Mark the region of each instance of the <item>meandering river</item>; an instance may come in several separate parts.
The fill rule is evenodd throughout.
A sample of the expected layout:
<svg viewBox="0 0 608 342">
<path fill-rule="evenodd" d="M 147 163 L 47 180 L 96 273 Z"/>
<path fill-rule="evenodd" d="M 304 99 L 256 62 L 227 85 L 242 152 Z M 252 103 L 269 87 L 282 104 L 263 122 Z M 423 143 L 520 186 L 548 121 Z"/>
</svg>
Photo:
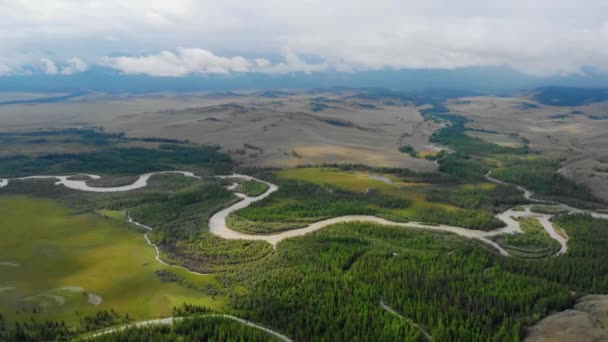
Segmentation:
<svg viewBox="0 0 608 342">
<path fill-rule="evenodd" d="M 517 218 L 531 217 L 539 220 L 543 227 L 551 237 L 560 243 L 561 247 L 557 255 L 566 253 L 568 249 L 567 243 L 568 239 L 564 234 L 560 234 L 550 220 L 554 215 L 533 212 L 531 204 L 519 206 L 520 210 L 509 209 L 495 216 L 505 223 L 504 227 L 490 231 L 484 231 L 446 225 L 434 225 L 417 222 L 397 222 L 374 216 L 364 215 L 349 215 L 330 218 L 313 223 L 305 227 L 266 235 L 255 235 L 238 232 L 229 228 L 226 223 L 226 219 L 231 213 L 247 207 L 253 203 L 264 199 L 280 188 L 276 185 L 247 175 L 237 174 L 216 177 L 224 179 L 254 180 L 268 185 L 268 190 L 259 196 L 251 197 L 241 193 L 234 193 L 242 200 L 216 213 L 209 219 L 209 229 L 211 233 L 226 239 L 263 240 L 275 246 L 279 242 L 285 239 L 304 235 L 334 224 L 348 222 L 368 222 L 385 225 L 439 231 L 452 233 L 463 237 L 477 240 L 496 249 L 500 253 L 505 256 L 509 256 L 508 252 L 492 239 L 498 235 L 523 233 Z M 60 185 L 76 190 L 94 192 L 114 192 L 129 191 L 146 187 L 150 178 L 157 174 L 176 173 L 188 177 L 201 178 L 191 172 L 185 171 L 164 171 L 142 174 L 133 184 L 117 187 L 95 187 L 87 185 L 87 180 L 72 180 L 73 175 L 47 176 L 34 176 L 18 178 L 16 180 L 45 179 L 57 179 L 56 185 Z M 562 203 L 548 202 L 572 213 L 588 213 L 595 217 L 608 219 L 608 214 L 601 213 L 573 208 Z M 533 198 L 532 192 L 520 186 L 516 185 L 527 200 L 540 203 L 549 203 Z M 492 177 L 489 172 L 485 177 L 490 181 L 501 184 L 509 184 Z M 0 188 L 8 185 L 11 179 L 0 179 Z M 162 263 L 158 249 L 155 245 L 150 242 L 146 234 L 146 241 L 157 249 L 157 260 Z M 88 174 L 77 174 L 92 179 L 100 179 L 100 176 Z M 129 221 L 149 230 L 153 228 L 132 221 L 129 216 Z M 235 182 L 226 188 L 232 191 L 237 187 Z"/>
</svg>

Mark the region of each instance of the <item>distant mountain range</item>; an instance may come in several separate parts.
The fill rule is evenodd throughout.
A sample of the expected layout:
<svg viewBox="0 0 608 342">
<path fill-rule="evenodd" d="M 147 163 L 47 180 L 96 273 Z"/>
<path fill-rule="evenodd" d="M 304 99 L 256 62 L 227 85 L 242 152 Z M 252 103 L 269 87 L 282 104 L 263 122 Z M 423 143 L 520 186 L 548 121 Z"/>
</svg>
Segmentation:
<svg viewBox="0 0 608 342">
<path fill-rule="evenodd" d="M 437 89 L 455 89 L 497 93 L 548 86 L 583 87 L 608 87 L 608 74 L 591 69 L 585 70 L 584 75 L 577 75 L 546 77 L 537 77 L 526 75 L 506 67 L 461 68 L 449 70 L 427 69 L 369 71 L 353 73 L 326 72 L 320 73 L 298 73 L 279 75 L 274 75 L 255 73 L 235 73 L 227 75 L 193 75 L 182 77 L 156 77 L 141 75 L 127 75 L 108 68 L 97 67 L 81 73 L 70 75 L 16 75 L 0 77 L 0 91 L 75 92 L 84 89 L 109 93 L 120 92 L 197 91 L 227 91 L 241 89 L 307 89 L 345 86 L 350 87 L 387 88 L 401 90 L 411 90 L 432 88 Z M 280 95 L 275 92 L 266 95 Z"/>
</svg>

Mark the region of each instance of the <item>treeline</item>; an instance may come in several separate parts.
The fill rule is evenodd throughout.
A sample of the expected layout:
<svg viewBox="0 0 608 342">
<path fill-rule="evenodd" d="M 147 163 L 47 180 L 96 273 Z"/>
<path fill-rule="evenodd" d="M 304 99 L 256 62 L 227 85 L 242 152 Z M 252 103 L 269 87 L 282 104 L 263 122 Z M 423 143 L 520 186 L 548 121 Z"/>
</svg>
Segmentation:
<svg viewBox="0 0 608 342">
<path fill-rule="evenodd" d="M 418 208 L 411 214 L 407 216 L 410 220 L 426 223 L 435 224 L 443 224 L 472 229 L 488 231 L 504 226 L 503 222 L 494 217 L 494 212 L 490 209 L 463 209 L 455 211 L 433 206 L 423 206 Z M 382 215 L 388 218 L 394 217 L 391 213 Z"/>
<path fill-rule="evenodd" d="M 278 341 L 275 337 L 263 331 L 229 319 L 224 317 L 211 315 L 201 315 L 178 320 L 175 320 L 172 325 L 155 325 L 143 327 L 134 327 L 107 334 L 100 335 L 89 340 L 94 341 L 126 342 L 135 341 L 163 342 L 184 341 L 228 341 L 233 342 L 249 341 L 253 342 L 262 341 Z"/>
<path fill-rule="evenodd" d="M 597 203 L 602 201 L 592 194 L 590 190 L 586 186 L 577 184 L 557 173 L 556 170 L 560 168 L 560 160 L 541 158 L 520 158 L 506 157 L 501 159 L 503 166 L 493 171 L 493 176 L 507 182 L 521 185 L 532 191 L 549 199 L 554 199 L 571 204 L 571 205 L 584 207 L 597 205 Z"/>
<path fill-rule="evenodd" d="M 232 161 L 229 156 L 218 151 L 218 147 L 189 147 L 174 145 L 161 145 L 158 149 L 135 148 L 119 148 L 115 147 L 87 153 L 69 154 L 49 154 L 35 157 L 27 156 L 14 156 L 0 158 L 1 177 L 17 177 L 44 174 L 51 174 L 81 172 L 102 172 L 106 174 L 138 174 L 155 171 L 174 170 L 182 166 L 208 168 L 218 173 L 228 172 L 232 167 Z"/>
<path fill-rule="evenodd" d="M 435 132 L 431 137 L 430 142 L 437 143 L 447 146 L 449 146 L 457 151 L 469 154 L 482 155 L 505 154 L 525 154 L 529 153 L 529 149 L 527 145 L 520 147 L 512 147 L 502 146 L 474 137 L 469 136 L 464 133 L 465 129 L 458 123 L 444 128 Z"/>
<path fill-rule="evenodd" d="M 44 130 L 15 132 L 0 132 L 0 142 L 4 144 L 34 144 L 57 143 L 75 143 L 94 146 L 103 147 L 119 141 L 125 140 L 125 133 L 108 133 L 101 130 L 76 128 L 65 128 L 67 129 Z"/>
<path fill-rule="evenodd" d="M 182 139 L 161 138 L 153 137 L 143 137 L 139 138 L 135 137 L 132 137 L 127 140 L 136 141 L 151 142 L 155 142 L 167 144 L 186 144 L 191 143 L 189 139 L 182 140 Z"/>
<path fill-rule="evenodd" d="M 25 342 L 52 341 L 68 341 L 72 340 L 83 333 L 121 324 L 131 322 L 128 314 L 122 315 L 111 309 L 110 311 L 102 310 L 93 315 L 81 317 L 79 325 L 74 326 L 66 324 L 64 321 L 41 321 L 33 320 L 22 322 L 11 322 L 6 320 L 0 312 L 0 341 L 21 341 Z"/>
<path fill-rule="evenodd" d="M 128 323 L 132 320 L 127 313 L 123 315 L 117 312 L 110 308 L 110 311 L 104 310 L 96 312 L 94 315 L 82 317 L 80 320 L 80 331 L 91 331 L 98 330 L 109 327 L 114 326 L 121 324 Z"/>
<path fill-rule="evenodd" d="M 0 341 L 21 341 L 25 342 L 52 341 L 67 341 L 75 337 L 75 331 L 64 322 L 47 321 L 43 322 L 34 321 L 34 320 L 26 322 L 16 322 L 14 323 L 6 321 L 4 317 L 0 313 Z"/>
<path fill-rule="evenodd" d="M 446 203 L 465 209 L 477 209 L 495 211 L 499 211 L 504 208 L 518 204 L 522 204 L 526 202 L 522 195 L 521 191 L 514 187 L 500 184 L 496 184 L 492 189 L 484 189 L 474 185 L 472 186 L 467 185 L 447 188 L 438 188 L 427 193 L 426 197 L 428 201 Z"/>
<path fill-rule="evenodd" d="M 12 132 L 0 132 L 0 141 L 5 142 L 17 142 L 34 144 L 54 142 L 71 143 L 78 143 L 88 145 L 106 146 L 120 142 L 135 141 L 152 142 L 168 144 L 187 144 L 191 141 L 187 139 L 160 138 L 156 137 L 126 137 L 125 132 L 112 133 L 106 132 L 101 128 L 67 128 L 63 129 L 41 130 L 32 131 Z"/>
<path fill-rule="evenodd" d="M 487 172 L 486 166 L 483 165 L 481 161 L 463 152 L 458 151 L 444 157 L 441 161 L 439 171 L 447 173 L 460 183 L 466 183 L 482 181 L 484 176 Z"/>
<path fill-rule="evenodd" d="M 400 146 L 399 149 L 400 152 L 408 154 L 412 157 L 416 157 L 417 155 L 417 153 L 413 147 L 409 145 L 403 145 L 405 146 Z"/>
</svg>

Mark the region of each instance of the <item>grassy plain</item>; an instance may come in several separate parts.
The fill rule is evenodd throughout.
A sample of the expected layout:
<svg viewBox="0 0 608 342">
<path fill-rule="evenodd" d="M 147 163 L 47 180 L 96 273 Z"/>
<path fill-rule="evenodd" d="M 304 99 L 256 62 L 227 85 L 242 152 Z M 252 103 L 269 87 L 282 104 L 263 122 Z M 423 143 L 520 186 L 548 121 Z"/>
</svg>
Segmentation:
<svg viewBox="0 0 608 342">
<path fill-rule="evenodd" d="M 0 289 L 0 312 L 9 319 L 53 319 L 76 323 L 81 316 L 93 314 L 97 310 L 115 309 L 138 319 L 169 316 L 172 308 L 186 302 L 207 306 L 216 309 L 224 308 L 224 299 L 220 296 L 213 298 L 202 291 L 184 287 L 172 282 L 163 282 L 154 272 L 167 269 L 200 288 L 207 286 L 219 286 L 214 276 L 200 276 L 192 275 L 176 267 L 164 266 L 156 261 L 154 249 L 147 245 L 141 233 L 131 229 L 122 220 L 112 219 L 119 216 L 117 212 L 103 212 L 108 218 L 93 214 L 77 215 L 68 209 L 50 201 L 12 196 L 0 197 L 0 260 Z M 90 294 L 98 296 L 103 300 L 97 306 L 89 303 Z"/>
<path fill-rule="evenodd" d="M 268 190 L 269 186 L 264 183 L 258 182 L 253 180 L 249 180 L 243 182 L 239 184 L 235 190 L 238 192 L 246 194 L 248 196 L 254 197 L 262 194 Z"/>
</svg>

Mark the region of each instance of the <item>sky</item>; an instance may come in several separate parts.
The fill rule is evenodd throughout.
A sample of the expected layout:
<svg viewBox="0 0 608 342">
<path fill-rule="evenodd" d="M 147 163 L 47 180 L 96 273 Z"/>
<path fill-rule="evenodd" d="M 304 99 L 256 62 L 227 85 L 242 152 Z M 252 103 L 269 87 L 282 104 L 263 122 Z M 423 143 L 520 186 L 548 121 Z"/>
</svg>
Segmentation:
<svg viewBox="0 0 608 342">
<path fill-rule="evenodd" d="M 222 75 L 238 73 L 288 74 L 293 73 L 352 73 L 385 70 L 430 69 L 447 70 L 460 68 L 505 66 L 529 76 L 542 77 L 583 75 L 587 67 L 608 73 L 608 1 L 604 0 L 422 0 L 209 0 L 201 1 L 179 0 L 0 0 L 0 76 L 31 75 L 74 75 L 96 67 L 110 68 L 122 74 L 167 77 L 190 77 L 194 75 Z"/>
</svg>

